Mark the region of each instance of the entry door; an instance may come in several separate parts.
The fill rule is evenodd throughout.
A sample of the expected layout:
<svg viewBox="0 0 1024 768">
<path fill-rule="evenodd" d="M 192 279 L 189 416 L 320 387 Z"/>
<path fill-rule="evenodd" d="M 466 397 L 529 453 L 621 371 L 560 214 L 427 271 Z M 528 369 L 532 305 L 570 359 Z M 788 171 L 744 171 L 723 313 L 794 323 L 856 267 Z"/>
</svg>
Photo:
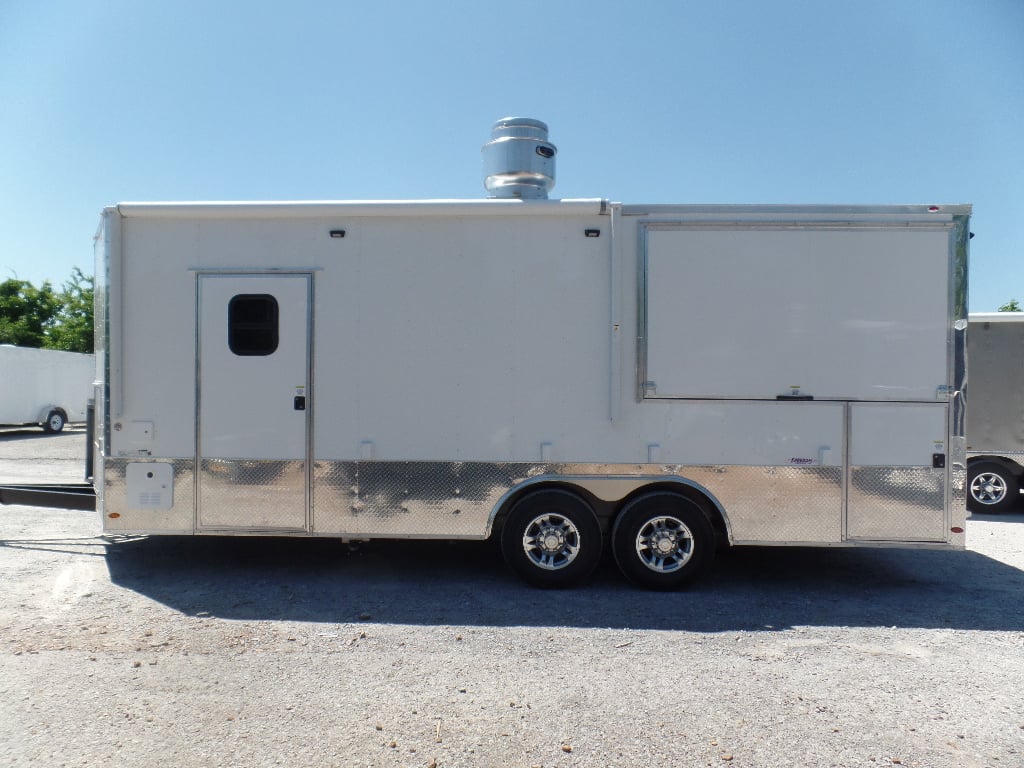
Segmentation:
<svg viewBox="0 0 1024 768">
<path fill-rule="evenodd" d="M 197 410 L 198 528 L 208 530 L 308 530 L 308 447 L 310 315 L 311 275 L 242 276 L 238 275 L 203 275 L 198 280 L 198 406 Z"/>
<path fill-rule="evenodd" d="M 948 412 L 946 404 L 853 403 L 851 407 L 850 436 L 850 479 L 848 495 L 847 536 L 853 540 L 942 542 L 947 538 L 946 501 L 948 482 L 947 454 Z"/>
</svg>

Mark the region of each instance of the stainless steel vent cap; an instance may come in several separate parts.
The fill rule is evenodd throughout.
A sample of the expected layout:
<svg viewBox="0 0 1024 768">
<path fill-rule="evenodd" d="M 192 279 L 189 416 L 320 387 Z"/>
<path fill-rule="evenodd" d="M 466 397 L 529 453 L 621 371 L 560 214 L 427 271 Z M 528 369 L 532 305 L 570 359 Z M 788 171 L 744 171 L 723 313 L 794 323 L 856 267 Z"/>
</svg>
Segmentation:
<svg viewBox="0 0 1024 768">
<path fill-rule="evenodd" d="M 482 147 L 483 166 L 485 176 L 484 185 L 492 198 L 546 199 L 550 190 L 555 187 L 555 163 L 556 147 L 548 141 L 548 127 L 544 122 L 530 118 L 508 117 L 495 122 L 492 128 L 491 140 Z"/>
</svg>

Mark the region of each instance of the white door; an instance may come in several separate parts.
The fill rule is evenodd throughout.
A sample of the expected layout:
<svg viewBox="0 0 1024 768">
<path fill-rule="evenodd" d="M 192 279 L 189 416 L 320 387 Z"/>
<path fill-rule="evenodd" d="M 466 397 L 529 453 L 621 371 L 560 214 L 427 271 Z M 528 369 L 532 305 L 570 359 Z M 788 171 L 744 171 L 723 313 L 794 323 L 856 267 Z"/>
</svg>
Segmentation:
<svg viewBox="0 0 1024 768">
<path fill-rule="evenodd" d="M 205 530 L 308 530 L 308 420 L 311 275 L 204 275 L 199 277 L 198 360 L 198 528 Z"/>
</svg>

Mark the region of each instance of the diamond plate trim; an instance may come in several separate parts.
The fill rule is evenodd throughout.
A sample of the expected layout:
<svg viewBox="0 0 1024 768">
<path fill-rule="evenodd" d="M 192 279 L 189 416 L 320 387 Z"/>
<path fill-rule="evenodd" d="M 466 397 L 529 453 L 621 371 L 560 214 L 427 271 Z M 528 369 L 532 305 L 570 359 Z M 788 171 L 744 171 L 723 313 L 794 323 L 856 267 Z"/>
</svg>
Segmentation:
<svg viewBox="0 0 1024 768">
<path fill-rule="evenodd" d="M 301 531 L 306 529 L 306 463 L 302 461 L 235 460 L 203 459 L 200 464 L 198 529 L 202 530 L 241 529 L 258 531 L 269 530 Z"/>
<path fill-rule="evenodd" d="M 842 470 L 837 467 L 774 467 L 497 463 L 376 462 L 316 462 L 313 467 L 312 526 L 305 528 L 304 463 L 300 462 L 232 462 L 204 460 L 202 495 L 208 513 L 198 530 L 214 532 L 274 531 L 320 535 L 413 538 L 482 538 L 490 532 L 491 515 L 506 493 L 531 480 L 565 478 L 608 500 L 619 499 L 644 484 L 661 479 L 690 481 L 704 488 L 724 507 L 733 542 L 830 544 L 844 541 Z M 956 536 L 949 536 L 944 506 L 944 473 L 928 468 L 866 468 L 852 469 L 848 503 L 850 511 L 847 534 L 850 541 L 941 541 L 963 546 Z M 141 461 L 134 459 L 108 459 L 104 465 L 103 531 L 123 533 L 191 533 L 196 531 L 193 459 L 163 461 L 174 466 L 174 507 L 169 511 L 129 510 L 126 503 L 126 466 Z M 951 470 L 954 523 L 966 500 L 965 471 L 955 465 Z"/>
<path fill-rule="evenodd" d="M 707 466 L 680 468 L 685 477 L 701 484 L 715 495 L 726 511 L 731 524 L 734 542 L 763 543 L 837 543 L 842 541 L 842 467 L 761 467 Z"/>
<path fill-rule="evenodd" d="M 968 513 L 966 508 L 967 488 L 967 460 L 966 439 L 962 437 L 952 437 L 950 443 L 950 510 L 951 518 L 948 522 L 946 535 L 951 545 L 961 548 L 966 548 L 966 522 Z M 960 533 L 953 531 L 954 527 L 959 529 Z"/>
<path fill-rule="evenodd" d="M 849 492 L 848 537 L 854 539 L 896 541 L 922 541 L 937 542 L 946 540 L 945 491 L 944 487 L 945 471 L 928 468 L 902 467 L 853 467 L 851 471 L 851 480 Z"/>
<path fill-rule="evenodd" d="M 492 511 L 505 493 L 531 476 L 534 465 L 489 463 L 393 462 L 317 462 L 314 466 L 314 529 L 316 533 L 343 532 L 347 535 L 370 535 L 377 536 L 479 538 L 486 535 Z"/>
<path fill-rule="evenodd" d="M 105 459 L 103 467 L 103 480 L 104 486 L 100 508 L 103 531 L 111 533 L 145 533 L 150 532 L 173 533 L 192 533 L 194 529 L 195 512 L 194 505 L 194 459 L 184 459 L 153 461 L 138 458 L 124 459 Z M 173 507 L 165 511 L 130 509 L 127 502 L 127 465 L 142 463 L 170 464 L 173 469 L 174 484 Z"/>
<path fill-rule="evenodd" d="M 622 485 L 622 497 L 651 480 L 683 478 L 703 486 L 724 505 L 735 541 L 832 543 L 842 541 L 842 469 L 830 467 L 795 468 L 751 467 L 688 467 L 638 464 L 616 465 L 583 464 L 455 463 L 316 462 L 314 469 L 314 532 L 325 535 L 478 538 L 488 535 L 492 512 L 507 492 L 536 477 L 565 478 L 587 488 L 588 482 L 605 483 L 610 478 L 636 478 L 636 486 Z"/>
</svg>

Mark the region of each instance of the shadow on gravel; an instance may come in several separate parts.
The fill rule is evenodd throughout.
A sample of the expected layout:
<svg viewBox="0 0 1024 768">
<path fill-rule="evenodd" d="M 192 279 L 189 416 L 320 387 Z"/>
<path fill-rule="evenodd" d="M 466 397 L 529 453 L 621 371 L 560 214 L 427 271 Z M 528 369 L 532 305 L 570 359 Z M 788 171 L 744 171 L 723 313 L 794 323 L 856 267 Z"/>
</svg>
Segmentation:
<svg viewBox="0 0 1024 768">
<path fill-rule="evenodd" d="M 540 626 L 681 630 L 707 632 L 784 630 L 795 626 L 879 626 L 1006 631 L 1024 631 L 1020 597 L 1024 592 L 1024 572 L 974 552 L 878 549 L 742 548 L 721 554 L 710 573 L 690 590 L 672 593 L 645 592 L 626 585 L 610 562 L 604 562 L 588 585 L 573 590 L 547 591 L 527 587 L 505 569 L 496 546 L 489 542 L 377 542 L 351 547 L 335 540 L 232 538 L 155 537 L 114 542 L 106 550 L 111 581 L 182 612 L 236 620 L 276 620 L 342 623 L 363 621 L 415 625 Z"/>
</svg>

